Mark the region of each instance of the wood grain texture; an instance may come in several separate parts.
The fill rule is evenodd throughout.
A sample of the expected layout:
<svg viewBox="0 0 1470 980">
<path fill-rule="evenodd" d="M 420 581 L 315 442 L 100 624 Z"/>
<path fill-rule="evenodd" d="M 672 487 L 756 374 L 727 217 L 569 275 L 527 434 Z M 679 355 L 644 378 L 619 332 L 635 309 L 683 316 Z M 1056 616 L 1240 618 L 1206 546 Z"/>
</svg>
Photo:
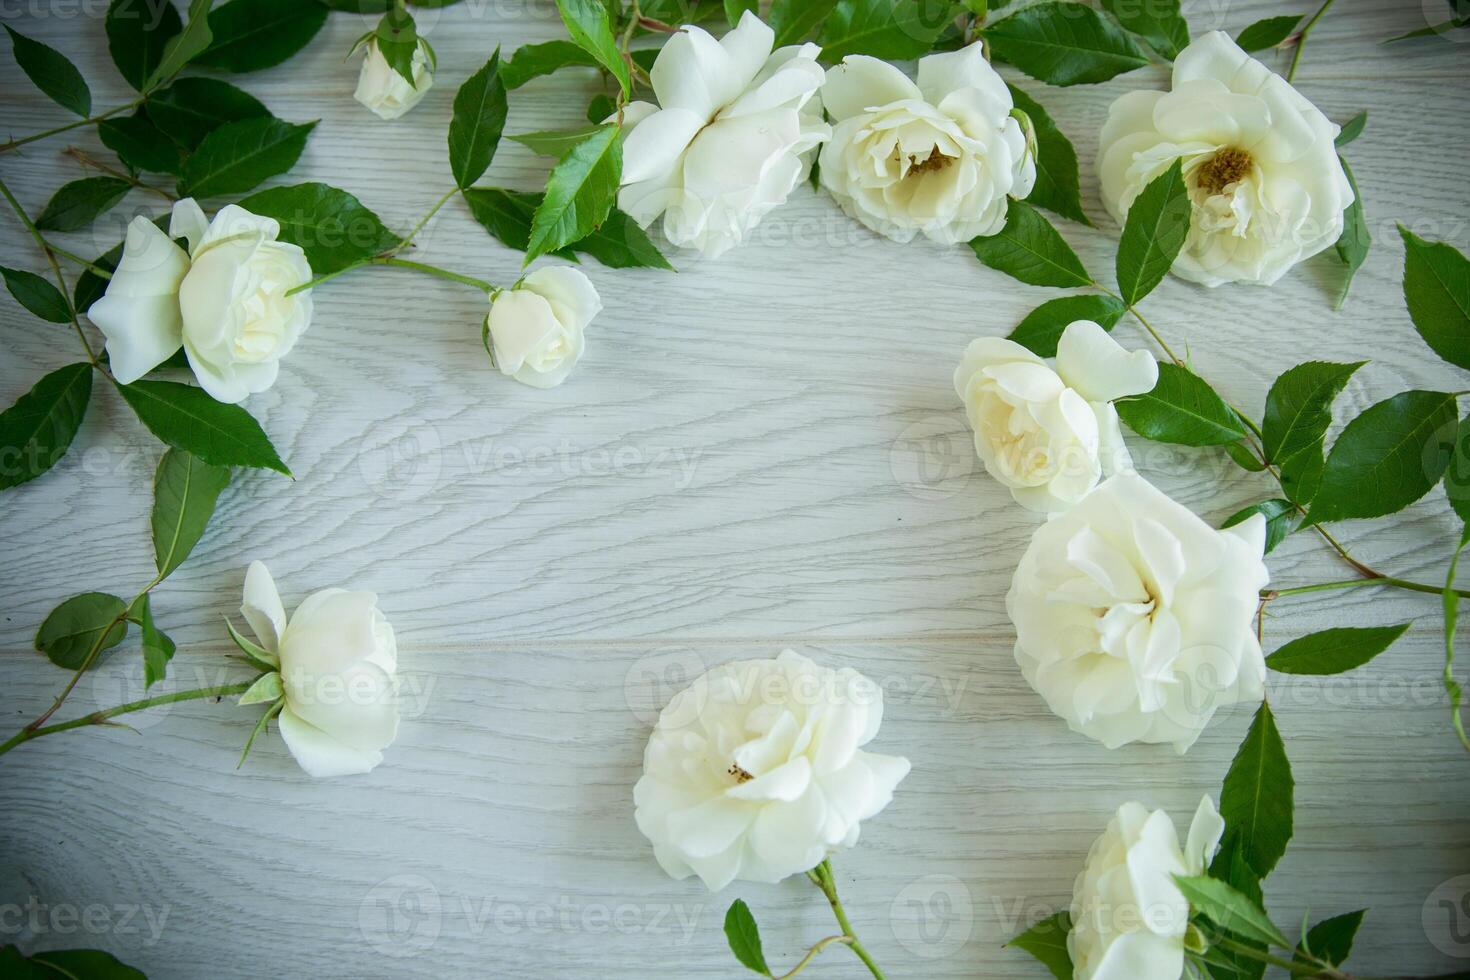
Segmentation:
<svg viewBox="0 0 1470 980">
<path fill-rule="evenodd" d="M 807 882 L 708 893 L 664 877 L 631 820 L 631 793 L 653 712 L 704 666 L 793 647 L 826 662 L 851 664 L 885 684 L 889 713 L 877 748 L 912 757 L 915 772 L 837 868 L 853 919 L 893 978 L 1043 977 L 1045 971 L 1001 943 L 1066 900 L 1088 845 L 1117 804 L 1136 797 L 1186 820 L 1203 792 L 1215 793 L 1250 713 L 1231 711 L 1182 760 L 1165 747 L 1109 752 L 1065 730 L 1014 668 L 1002 595 L 1036 522 L 978 469 L 948 376 L 972 337 L 1003 334 L 1053 291 L 1019 286 L 957 249 L 881 242 L 805 187 L 718 265 L 675 255 L 680 274 L 588 268 L 607 302 L 573 381 L 544 393 L 499 378 L 479 348 L 480 298 L 458 287 L 391 270 L 345 277 L 318 290 L 318 317 L 275 388 L 249 402 L 297 476 L 242 475 L 192 558 L 155 596 L 155 615 L 181 645 L 167 684 L 181 689 L 228 678 L 220 617 L 234 613 L 246 563 L 269 562 L 289 602 L 328 584 L 375 589 L 400 633 L 408 718 L 384 765 L 367 777 L 313 783 L 270 736 L 239 773 L 233 766 L 255 712 L 226 705 L 187 704 L 135 718 L 141 732 L 89 731 L 42 740 L 0 760 L 0 939 L 28 949 L 103 946 L 157 977 L 718 977 L 739 975 L 719 932 L 725 907 L 741 896 L 756 910 L 772 962 L 788 966 L 833 925 Z M 1369 108 L 1368 131 L 1347 150 L 1365 198 L 1375 246 L 1343 311 L 1332 312 L 1333 262 L 1312 260 L 1270 290 L 1198 287 L 1169 278 L 1144 304 L 1151 320 L 1234 402 L 1258 408 L 1272 377 L 1294 359 L 1372 359 L 1343 395 L 1341 418 L 1405 387 L 1463 390 L 1464 375 L 1430 355 L 1405 315 L 1396 221 L 1463 249 L 1470 247 L 1465 44 L 1437 38 L 1385 47 L 1378 40 L 1425 23 L 1419 7 L 1340 0 L 1312 35 L 1297 84 L 1335 120 Z M 1371 906 L 1354 963 L 1363 973 L 1432 973 L 1464 967 L 1445 945 L 1435 887 L 1470 870 L 1467 760 L 1449 732 L 1435 597 L 1365 591 L 1282 601 L 1268 624 L 1268 647 L 1323 626 L 1414 621 L 1393 652 L 1343 679 L 1276 679 L 1272 696 L 1298 779 L 1297 837 L 1268 889 L 1280 922 Z M 100 391 L 72 452 L 52 474 L 5 495 L 0 583 L 0 712 L 17 728 L 46 705 L 65 677 L 29 649 L 36 625 L 65 594 L 97 588 L 130 595 L 152 575 L 147 492 L 160 451 L 111 391 Z M 451 184 L 444 145 L 453 92 L 491 53 L 560 35 L 552 3 L 468 0 L 419 20 L 441 57 L 436 90 L 406 119 L 382 125 L 350 99 L 356 72 L 341 57 L 366 22 L 338 13 L 309 50 L 278 69 L 232 78 L 288 120 L 323 120 L 288 181 L 321 179 L 349 190 L 404 230 Z M 1117 231 L 1100 206 L 1091 162 L 1108 105 L 1124 90 L 1166 83 L 1160 67 L 1097 86 L 1058 90 L 1004 72 L 1049 108 L 1083 159 L 1083 204 L 1098 228 L 1057 222 L 1090 270 L 1109 279 Z M 1440 581 L 1456 526 L 1439 490 L 1395 518 L 1338 529 L 1361 558 L 1406 577 Z M 1271 489 L 1215 453 L 1134 444 L 1141 471 L 1215 522 Z M 127 100 L 90 7 L 57 2 L 0 15 L 76 60 L 102 108 Z M 76 356 L 76 339 L 2 299 L 1 402 Z M 425 260 L 506 282 L 520 258 L 489 239 L 456 203 L 429 225 L 417 248 Z M 81 168 L 60 153 L 69 143 L 106 155 L 90 132 L 0 157 L 0 173 L 32 212 Z M 572 70 L 513 93 L 509 132 L 577 123 L 596 83 Z M 68 715 L 141 695 L 135 639 L 81 684 Z M 1273 580 L 1287 586 L 1344 577 L 1342 567 L 1304 534 L 1272 554 Z M 10 69 L 0 79 L 6 129 L 19 136 L 66 120 Z M 1193 31 L 1227 29 L 1311 3 L 1186 2 Z M 507 142 L 483 184 L 537 188 L 546 163 Z M 57 240 L 87 255 L 112 246 L 130 215 L 157 207 L 137 193 L 95 231 Z M 6 264 L 44 271 L 28 238 L 7 218 L 0 226 Z M 808 971 L 812 977 L 856 976 L 855 961 L 835 950 Z"/>
</svg>

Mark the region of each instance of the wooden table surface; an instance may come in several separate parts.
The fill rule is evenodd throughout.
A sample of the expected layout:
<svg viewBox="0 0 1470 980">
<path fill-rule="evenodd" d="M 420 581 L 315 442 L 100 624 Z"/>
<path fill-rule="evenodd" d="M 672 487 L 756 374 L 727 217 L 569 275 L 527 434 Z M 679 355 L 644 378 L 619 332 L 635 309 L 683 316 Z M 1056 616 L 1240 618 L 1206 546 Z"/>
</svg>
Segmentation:
<svg viewBox="0 0 1470 980">
<path fill-rule="evenodd" d="M 112 950 L 153 977 L 738 977 L 720 928 L 729 902 L 746 898 L 783 969 L 833 928 L 826 905 L 804 879 L 708 894 L 698 882 L 668 880 L 633 824 L 631 794 L 652 717 L 671 694 L 706 666 L 792 649 L 879 679 L 887 693 L 886 723 L 874 748 L 914 760 L 894 802 L 835 863 L 853 922 L 893 978 L 1044 977 L 1045 971 L 1003 940 L 1066 902 L 1090 842 L 1125 799 L 1168 808 L 1183 829 L 1202 792 L 1215 794 L 1252 711 L 1227 710 L 1184 758 L 1163 746 L 1109 751 L 1068 731 L 1019 676 L 1002 595 L 1037 522 L 975 463 L 950 373 L 969 339 L 1005 333 L 1053 291 L 1018 285 L 957 248 L 879 241 L 805 186 L 742 247 L 714 263 L 676 255 L 679 274 L 588 267 L 607 304 L 572 380 L 551 392 L 521 387 L 492 371 L 479 342 L 483 300 L 472 291 L 391 269 L 345 277 L 317 290 L 317 317 L 274 388 L 249 402 L 297 476 L 239 476 L 194 557 L 155 594 L 155 612 L 180 645 L 165 690 L 230 678 L 222 616 L 235 614 L 247 562 L 268 562 L 290 606 L 313 589 L 339 585 L 376 590 L 399 635 L 406 701 L 401 736 L 372 775 L 319 782 L 304 776 L 273 731 L 238 772 L 234 764 L 258 710 L 196 702 L 133 717 L 138 731 L 89 729 L 25 745 L 0 761 L 0 939 L 28 950 L 85 946 Z M 1297 836 L 1267 889 L 1279 922 L 1370 907 L 1353 963 L 1365 974 L 1470 968 L 1467 922 L 1470 861 L 1470 761 L 1449 730 L 1438 599 L 1366 590 L 1279 602 L 1267 624 L 1267 648 L 1326 625 L 1414 622 L 1389 655 L 1337 679 L 1272 677 L 1271 695 L 1297 778 Z M 1383 47 L 1381 39 L 1426 23 L 1420 5 L 1341 0 L 1311 36 L 1297 85 L 1336 121 L 1369 108 L 1367 132 L 1349 149 L 1375 242 L 1344 310 L 1331 309 L 1335 264 L 1321 256 L 1270 288 L 1205 289 L 1170 278 L 1145 302 L 1151 318 L 1231 400 L 1258 407 L 1274 374 L 1301 359 L 1370 360 L 1340 399 L 1343 418 L 1405 387 L 1463 390 L 1466 378 L 1434 357 L 1414 333 L 1403 305 L 1397 222 L 1467 249 L 1470 33 Z M 3 495 L 0 688 L 7 730 L 37 715 L 66 678 L 30 648 L 36 626 L 63 596 L 91 589 L 132 595 L 152 574 L 147 518 L 157 446 L 113 393 L 100 389 L 72 451 L 51 474 Z M 308 49 L 280 68 L 233 78 L 285 119 L 322 119 L 290 181 L 323 180 L 349 190 L 404 230 L 450 185 L 444 138 L 454 90 L 494 49 L 560 36 L 550 2 L 472 1 L 419 16 L 442 66 L 434 92 L 405 120 L 382 124 L 351 100 L 357 68 L 342 58 L 366 21 L 339 13 Z M 1079 148 L 1085 206 L 1098 228 L 1057 221 L 1090 269 L 1110 270 L 1118 231 L 1100 205 L 1092 159 L 1108 104 L 1125 90 L 1166 85 L 1158 66 L 1100 85 L 1058 90 L 1021 78 Z M 1439 489 L 1398 516 L 1340 528 L 1365 560 L 1404 576 L 1441 581 L 1456 524 Z M 1219 454 L 1131 442 L 1142 473 L 1212 522 L 1272 493 Z M 57 46 L 83 68 L 100 108 L 129 98 L 105 51 L 99 0 L 0 7 L 5 23 Z M 4 299 L 0 400 L 12 402 L 44 372 L 77 359 L 76 339 Z M 456 202 L 421 237 L 421 258 L 505 283 L 520 257 L 488 238 Z M 0 172 L 32 213 L 81 168 L 61 153 L 69 144 L 104 152 L 85 129 L 0 159 Z M 515 92 L 508 132 L 576 124 L 595 83 L 573 70 Z M 142 696 L 135 638 L 83 681 L 63 717 Z M 1309 535 L 1295 536 L 1270 557 L 1273 581 L 1290 586 L 1344 577 L 1344 568 Z M 20 136 L 66 120 L 10 66 L 0 80 L 6 128 Z M 1184 6 L 1196 34 L 1316 4 L 1196 0 Z M 508 143 L 484 183 L 536 190 L 546 164 Z M 128 214 L 158 209 L 136 193 L 94 233 L 58 237 L 83 253 L 115 243 Z M 42 259 L 11 217 L 0 223 L 5 264 L 43 271 Z M 858 961 L 834 950 L 808 970 L 811 977 L 857 977 Z M 1147 341 L 1128 320 L 1115 333 L 1130 346 Z"/>
</svg>

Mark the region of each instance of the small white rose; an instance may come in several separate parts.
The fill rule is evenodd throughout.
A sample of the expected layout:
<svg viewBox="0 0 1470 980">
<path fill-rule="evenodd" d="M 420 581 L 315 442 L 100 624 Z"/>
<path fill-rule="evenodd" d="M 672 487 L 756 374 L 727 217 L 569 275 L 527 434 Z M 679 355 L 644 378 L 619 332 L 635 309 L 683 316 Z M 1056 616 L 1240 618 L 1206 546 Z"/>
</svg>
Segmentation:
<svg viewBox="0 0 1470 980">
<path fill-rule="evenodd" d="M 850 216 L 895 241 L 908 242 L 919 232 L 939 243 L 952 244 L 994 234 L 1004 226 L 1009 198 L 1026 198 L 1036 182 L 1035 160 L 1028 150 L 1028 134 L 1014 115 L 1011 95 L 977 43 L 955 52 L 930 55 L 919 60 L 916 84 L 896 67 L 868 56 L 850 56 L 829 73 L 820 98 L 834 123 L 831 140 L 820 151 L 820 181 Z"/>
<path fill-rule="evenodd" d="M 504 374 L 532 387 L 551 388 L 563 383 L 585 350 L 585 329 L 603 308 L 598 292 L 585 274 L 568 266 L 546 267 L 526 276 L 510 290 L 502 290 L 493 296 L 487 323 L 496 366 Z"/>
<path fill-rule="evenodd" d="M 1195 742 L 1218 708 L 1264 696 L 1265 663 L 1253 625 L 1260 590 L 1270 581 L 1263 556 L 1265 522 L 1260 515 L 1220 532 L 1137 476 L 1122 475 L 1109 478 L 1074 507 L 1038 527 L 1014 575 L 1005 606 L 1017 632 L 1014 656 L 1028 681 L 1071 728 L 1112 748 L 1133 742 L 1172 743 L 1181 754 Z"/>
<path fill-rule="evenodd" d="M 660 865 L 675 879 L 697 874 L 712 892 L 736 879 L 772 883 L 813 868 L 832 852 L 856 844 L 861 822 L 881 812 L 911 767 L 907 759 L 861 751 L 879 732 L 883 709 L 881 688 L 850 668 L 833 672 L 787 649 L 774 660 L 737 661 L 712 669 L 674 697 L 662 713 L 645 751 L 644 772 L 634 788 L 637 827 L 651 841 Z"/>
<path fill-rule="evenodd" d="M 141 215 L 130 225 L 122 257 L 104 295 L 87 313 L 107 338 L 106 346 L 113 374 L 123 385 L 137 380 L 183 347 L 200 385 L 218 401 L 235 403 L 274 384 L 280 363 L 309 325 L 314 307 L 309 289 L 290 295 L 290 291 L 311 281 L 311 268 L 299 246 L 277 241 L 280 224 L 231 204 L 209 221 L 192 198 L 175 203 L 168 235 Z M 187 251 L 174 242 L 177 237 L 188 241 Z"/>
<path fill-rule="evenodd" d="M 412 58 L 413 85 L 397 70 L 391 66 L 381 52 L 376 38 L 369 38 L 364 44 L 364 58 L 354 99 L 385 121 L 400 118 L 419 103 L 431 88 L 434 82 L 431 53 L 426 42 L 420 40 Z"/>
<path fill-rule="evenodd" d="M 664 234 L 673 245 L 697 250 L 710 259 L 741 243 L 766 214 L 783 203 L 810 171 L 810 152 L 830 134 L 813 99 L 825 78 L 813 43 L 773 51 L 774 31 L 748 10 L 738 25 L 718 42 L 698 26 L 687 26 L 667 40 L 650 73 L 658 105 L 638 101 L 626 106 L 623 182 L 618 205 L 645 228 L 662 215 Z"/>
<path fill-rule="evenodd" d="M 1156 361 L 1148 351 L 1127 352 L 1096 323 L 1077 320 L 1065 329 L 1059 342 L 1055 370 L 1040 357 L 1013 341 L 986 337 L 970 343 L 955 374 L 955 389 L 965 405 L 975 436 L 976 451 L 990 475 L 1007 487 L 1021 506 L 1040 512 L 1058 512 L 1074 505 L 1096 486 L 1103 475 L 1132 470 L 1113 400 L 1152 391 L 1158 376 Z"/>
<path fill-rule="evenodd" d="M 1129 802 L 1120 807 L 1103 834 L 1093 843 L 1084 868 L 1076 880 L 1071 914 L 1073 923 L 1067 942 L 1076 980 L 1179 980 L 1185 969 L 1185 944 L 1190 905 L 1173 880 L 1175 875 L 1196 876 L 1204 873 L 1217 850 L 1226 825 L 1209 796 L 1203 797 L 1196 812 L 1182 850 L 1173 821 L 1163 809 L 1150 813 L 1141 803 Z"/>
<path fill-rule="evenodd" d="M 288 620 L 275 585 L 265 566 L 257 560 L 248 569 L 241 611 L 263 649 L 279 658 L 284 704 L 279 716 L 280 732 L 290 752 L 309 776 L 322 777 L 369 772 L 382 761 L 382 751 L 396 739 L 399 721 L 396 690 L 397 652 L 394 631 L 378 607 L 374 593 L 327 589 L 308 596 Z"/>
<path fill-rule="evenodd" d="M 1190 233 L 1172 269 L 1180 277 L 1212 287 L 1231 281 L 1271 285 L 1297 263 L 1324 250 L 1340 238 L 1344 211 L 1355 198 L 1333 143 L 1340 129 L 1282 78 L 1254 60 L 1223 32 L 1203 33 L 1175 58 L 1171 92 L 1129 91 L 1113 103 L 1101 135 L 1098 162 L 1104 203 L 1120 225 L 1138 193 L 1179 158 L 1193 205 Z"/>
</svg>

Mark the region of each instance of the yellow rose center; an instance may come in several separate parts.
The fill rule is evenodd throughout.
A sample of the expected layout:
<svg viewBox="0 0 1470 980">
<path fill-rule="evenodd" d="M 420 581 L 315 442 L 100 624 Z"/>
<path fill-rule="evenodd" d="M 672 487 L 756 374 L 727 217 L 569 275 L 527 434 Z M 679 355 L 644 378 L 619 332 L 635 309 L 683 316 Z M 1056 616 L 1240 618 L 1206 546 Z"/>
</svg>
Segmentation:
<svg viewBox="0 0 1470 980">
<path fill-rule="evenodd" d="M 942 171 L 952 165 L 956 158 L 943 154 L 937 146 L 932 148 L 928 156 L 921 160 L 916 154 L 909 157 L 910 164 L 907 176 L 923 175 Z"/>
<path fill-rule="evenodd" d="M 1247 151 L 1234 147 L 1226 147 L 1221 149 L 1207 162 L 1200 166 L 1196 172 L 1197 185 L 1209 194 L 1220 194 L 1228 186 L 1237 182 L 1247 175 L 1253 167 L 1253 160 Z"/>
<path fill-rule="evenodd" d="M 752 780 L 754 776 L 742 768 L 737 764 L 732 764 L 727 773 L 735 778 L 738 783 L 742 784 Z"/>
</svg>

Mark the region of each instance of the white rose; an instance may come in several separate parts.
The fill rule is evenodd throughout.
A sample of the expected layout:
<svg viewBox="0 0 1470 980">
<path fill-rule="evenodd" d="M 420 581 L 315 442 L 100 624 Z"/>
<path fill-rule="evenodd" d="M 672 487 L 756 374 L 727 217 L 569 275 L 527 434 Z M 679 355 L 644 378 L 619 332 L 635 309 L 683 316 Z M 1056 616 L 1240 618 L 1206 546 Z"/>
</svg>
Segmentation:
<svg viewBox="0 0 1470 980">
<path fill-rule="evenodd" d="M 1059 340 L 1055 371 L 1038 356 L 1015 342 L 999 338 L 984 338 L 971 342 L 955 374 L 955 386 L 974 430 L 976 451 L 990 475 L 1011 490 L 1014 499 L 1028 509 L 1044 512 L 1062 511 L 1080 501 L 1104 475 L 1132 469 L 1113 400 L 1150 391 L 1157 383 L 1158 367 L 1151 353 L 1142 350 L 1129 353 L 1092 321 L 1076 321 L 1067 327 Z"/>
<path fill-rule="evenodd" d="M 354 98 L 382 119 L 389 120 L 401 117 L 420 102 L 434 84 L 430 52 L 426 43 L 420 40 L 412 58 L 413 84 L 389 64 L 379 48 L 376 38 L 370 38 L 363 45 L 365 54 Z"/>
<path fill-rule="evenodd" d="M 1099 166 L 1104 204 L 1121 224 L 1134 199 L 1150 181 L 1180 158 L 1193 205 L 1190 234 L 1172 269 L 1178 276 L 1210 287 L 1233 281 L 1271 285 L 1296 263 L 1325 249 L 1337 240 L 1343 228 L 1343 211 L 1355 198 L 1333 144 L 1340 130 L 1288 83 L 1245 53 L 1223 32 L 1209 32 L 1196 39 L 1175 58 L 1171 92 L 1128 91 L 1112 105 L 1100 139 Z"/>
<path fill-rule="evenodd" d="M 1120 807 L 1103 834 L 1093 843 L 1084 868 L 1076 880 L 1072 908 L 1073 927 L 1066 940 L 1076 980 L 1179 980 L 1185 969 L 1184 943 L 1190 912 L 1189 904 L 1174 882 L 1173 875 L 1197 876 L 1204 873 L 1218 848 L 1225 825 L 1209 795 L 1199 804 L 1182 851 L 1175 827 L 1166 811 L 1149 812 L 1141 803 L 1129 802 Z"/>
<path fill-rule="evenodd" d="M 210 222 L 192 198 L 175 203 L 168 235 L 141 215 L 130 224 L 122 257 L 103 297 L 87 313 L 107 338 L 106 346 L 113 375 L 124 385 L 137 380 L 183 347 L 200 385 L 218 401 L 236 403 L 274 384 L 280 363 L 310 323 L 313 305 L 309 289 L 289 296 L 289 291 L 312 280 L 311 270 L 301 247 L 277 241 L 280 224 L 230 204 Z M 188 252 L 175 244 L 176 237 L 188 241 Z"/>
<path fill-rule="evenodd" d="M 994 234 L 1004 226 L 1009 198 L 1025 198 L 1034 187 L 1036 172 L 1027 134 L 1012 113 L 1012 96 L 977 44 L 955 52 L 930 55 L 918 61 L 917 84 L 896 67 L 868 56 L 850 56 L 829 73 L 820 98 L 834 123 L 831 140 L 820 151 L 820 181 L 850 216 L 894 241 L 909 242 L 919 231 L 938 243 L 952 244 Z"/>
<path fill-rule="evenodd" d="M 602 309 L 601 298 L 590 281 L 581 271 L 568 267 L 547 267 L 525 276 L 513 289 L 500 291 L 492 298 L 488 324 L 495 364 L 502 373 L 532 387 L 551 388 L 563 382 L 585 350 L 585 329 Z"/>
<path fill-rule="evenodd" d="M 1114 748 L 1130 742 L 1172 743 L 1181 754 L 1192 745 L 1219 707 L 1264 696 L 1265 664 L 1253 624 L 1261 590 L 1270 578 L 1262 560 L 1265 524 L 1260 514 L 1224 532 L 1216 530 L 1138 476 L 1112 476 L 1072 508 L 1037 529 L 1015 573 L 1005 604 L 1017 632 L 1015 657 L 1029 683 L 1074 730 Z"/>
<path fill-rule="evenodd" d="M 883 709 L 881 688 L 849 668 L 833 672 L 787 649 L 777 659 L 733 662 L 709 671 L 676 696 L 662 712 L 644 754 L 644 773 L 634 788 L 637 827 L 652 841 L 657 861 L 675 879 L 697 874 L 712 892 L 737 879 L 772 883 L 813 868 L 835 850 L 856 844 L 860 822 L 877 814 L 891 801 L 894 789 L 910 770 L 908 759 L 860 751 L 879 731 Z"/>
<path fill-rule="evenodd" d="M 263 649 L 279 658 L 283 704 L 279 716 L 280 732 L 290 752 L 306 772 L 315 777 L 366 773 L 382 762 L 382 750 L 395 740 L 399 721 L 396 694 L 397 649 L 394 631 L 378 607 L 374 593 L 327 589 L 306 597 L 288 621 L 275 585 L 265 566 L 257 560 L 248 568 L 241 611 Z"/>
<path fill-rule="evenodd" d="M 618 205 L 645 228 L 662 214 L 665 237 L 674 245 L 696 249 L 712 259 L 740 243 L 768 212 L 781 205 L 809 172 L 810 159 L 803 156 L 831 134 L 812 99 L 825 78 L 812 43 L 773 52 L 774 31 L 748 10 L 738 25 L 718 42 L 700 27 L 687 26 L 666 42 L 650 73 L 659 106 L 637 101 L 626 107 L 623 183 Z"/>
</svg>

